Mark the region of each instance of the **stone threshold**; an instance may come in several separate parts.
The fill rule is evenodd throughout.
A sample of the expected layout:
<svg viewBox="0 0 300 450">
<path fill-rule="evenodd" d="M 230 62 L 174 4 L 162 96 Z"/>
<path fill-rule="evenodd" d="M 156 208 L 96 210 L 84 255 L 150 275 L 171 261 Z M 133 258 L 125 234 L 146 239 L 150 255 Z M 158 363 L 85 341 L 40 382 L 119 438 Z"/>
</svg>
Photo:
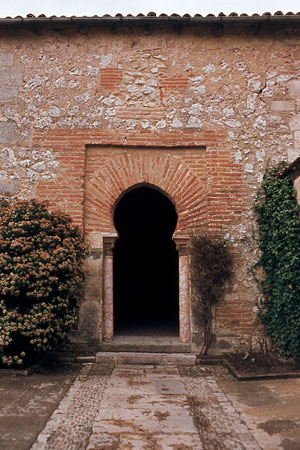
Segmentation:
<svg viewBox="0 0 300 450">
<path fill-rule="evenodd" d="M 181 343 L 178 336 L 130 335 L 115 335 L 112 341 L 108 342 L 103 342 L 99 345 L 88 350 L 88 345 L 80 346 L 73 345 L 73 349 L 69 351 L 60 349 L 48 352 L 47 357 L 56 361 L 84 363 L 95 362 L 110 362 L 124 364 L 135 364 L 134 360 L 138 364 L 181 364 L 180 361 L 183 361 L 195 364 L 196 358 L 195 354 L 191 353 L 191 345 L 188 343 Z"/>
<path fill-rule="evenodd" d="M 179 342 L 179 338 L 176 336 L 143 336 L 119 335 L 114 337 L 111 342 L 104 342 L 100 344 L 99 351 L 104 352 L 120 352 L 149 353 L 171 353 L 169 354 L 178 353 L 191 353 L 191 345 L 188 343 L 183 343 Z"/>
<path fill-rule="evenodd" d="M 97 352 L 96 357 L 96 363 L 111 363 L 125 365 L 168 365 L 191 366 L 196 365 L 196 355 L 187 353 L 174 353 L 134 352 L 111 352 L 106 351 L 102 352 Z"/>
</svg>

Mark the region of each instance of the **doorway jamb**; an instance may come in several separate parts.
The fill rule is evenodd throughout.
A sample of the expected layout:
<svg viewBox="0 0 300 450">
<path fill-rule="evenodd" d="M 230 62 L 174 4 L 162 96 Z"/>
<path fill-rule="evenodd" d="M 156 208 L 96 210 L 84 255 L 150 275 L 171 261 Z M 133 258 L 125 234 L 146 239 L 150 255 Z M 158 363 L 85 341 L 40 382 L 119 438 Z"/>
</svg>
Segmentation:
<svg viewBox="0 0 300 450">
<path fill-rule="evenodd" d="M 179 258 L 179 340 L 183 343 L 190 343 L 191 335 L 191 323 L 190 300 L 190 256 L 188 250 L 188 239 L 184 238 L 175 238 L 175 240 Z M 107 342 L 112 341 L 114 333 L 114 322 L 113 299 L 113 251 L 116 238 L 104 238 L 103 278 L 104 282 L 103 297 L 104 304 L 103 311 L 103 340 Z"/>
<path fill-rule="evenodd" d="M 176 243 L 179 259 L 179 338 L 180 342 L 185 343 L 190 343 L 191 336 L 190 303 L 190 256 L 188 250 L 188 239 L 184 238 L 175 238 L 174 240 Z"/>
<path fill-rule="evenodd" d="M 115 242 L 115 238 L 104 238 L 103 251 L 103 341 L 112 341 L 114 333 L 113 291 L 113 250 Z"/>
</svg>

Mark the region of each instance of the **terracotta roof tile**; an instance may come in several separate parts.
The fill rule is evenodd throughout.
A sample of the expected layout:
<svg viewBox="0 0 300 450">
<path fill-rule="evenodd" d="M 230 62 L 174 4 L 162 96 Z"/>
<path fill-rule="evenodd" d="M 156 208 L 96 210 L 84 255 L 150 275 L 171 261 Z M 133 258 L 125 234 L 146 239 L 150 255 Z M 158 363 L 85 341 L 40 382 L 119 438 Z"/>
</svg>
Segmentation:
<svg viewBox="0 0 300 450">
<path fill-rule="evenodd" d="M 256 18 L 266 18 L 266 16 L 270 19 L 274 18 L 274 20 L 279 19 L 284 19 L 289 20 L 292 15 L 296 19 L 300 16 L 300 11 L 296 13 L 290 11 L 285 14 L 281 11 L 277 11 L 273 14 L 267 11 L 262 14 L 255 13 L 251 15 L 243 13 L 232 12 L 226 15 L 223 11 L 216 15 L 212 13 L 203 16 L 200 14 L 191 15 L 187 13 L 182 15 L 176 14 L 178 13 L 168 14 L 162 13 L 158 15 L 155 12 L 151 11 L 146 14 L 140 13 L 136 15 L 129 14 L 125 15 L 118 13 L 113 16 L 106 14 L 101 16 L 95 15 L 91 17 L 85 16 L 73 16 L 69 17 L 65 16 L 59 16 L 53 15 L 49 17 L 42 14 L 36 16 L 30 13 L 25 17 L 20 16 L 0 18 L 2 24 L 6 22 L 11 23 L 14 21 L 22 22 L 35 21 L 39 21 L 43 22 L 50 21 L 63 20 L 72 22 L 72 18 L 87 20 L 93 19 L 101 21 L 106 19 L 107 20 L 122 19 L 125 21 L 128 19 L 145 20 L 149 18 L 154 21 L 157 19 L 170 19 L 175 20 L 188 19 L 205 21 L 209 21 L 213 18 L 221 20 L 227 18 L 231 21 L 248 18 L 252 20 Z"/>
</svg>

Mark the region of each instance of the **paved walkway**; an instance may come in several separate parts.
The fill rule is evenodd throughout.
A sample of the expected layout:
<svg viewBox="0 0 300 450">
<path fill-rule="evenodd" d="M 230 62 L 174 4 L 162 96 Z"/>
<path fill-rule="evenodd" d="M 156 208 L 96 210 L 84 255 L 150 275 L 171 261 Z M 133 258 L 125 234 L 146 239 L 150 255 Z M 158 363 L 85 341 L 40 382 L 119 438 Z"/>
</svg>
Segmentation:
<svg viewBox="0 0 300 450">
<path fill-rule="evenodd" d="M 197 369 L 197 377 L 193 372 L 194 368 L 179 368 L 171 366 L 116 366 L 111 375 L 104 372 L 100 365 L 88 364 L 83 367 L 82 371 L 40 434 L 31 450 L 83 450 L 145 449 L 161 450 L 168 449 L 179 450 L 198 449 L 243 450 L 274 449 L 279 448 L 269 435 L 246 423 L 221 389 L 216 381 L 216 377 L 209 374 L 209 368 Z"/>
<path fill-rule="evenodd" d="M 186 391 L 176 367 L 170 367 L 158 368 L 146 366 L 120 367 L 115 368 L 103 398 L 101 411 L 96 416 L 92 434 L 88 446 L 88 450 L 95 450 L 101 448 L 132 449 L 169 449 L 180 448 L 203 449 L 202 445 L 191 415 Z"/>
</svg>

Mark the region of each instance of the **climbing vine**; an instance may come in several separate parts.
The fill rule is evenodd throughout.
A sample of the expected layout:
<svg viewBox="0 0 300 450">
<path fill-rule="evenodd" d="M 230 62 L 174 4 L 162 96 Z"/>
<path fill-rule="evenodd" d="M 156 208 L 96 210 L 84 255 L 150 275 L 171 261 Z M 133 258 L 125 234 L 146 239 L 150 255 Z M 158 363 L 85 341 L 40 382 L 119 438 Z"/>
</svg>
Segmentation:
<svg viewBox="0 0 300 450">
<path fill-rule="evenodd" d="M 292 174 L 283 175 L 279 172 L 284 166 L 280 165 L 273 169 L 268 169 L 265 174 L 262 185 L 255 207 L 258 225 L 258 241 L 261 254 L 258 264 L 263 270 L 263 275 L 259 282 L 262 294 L 258 315 L 266 331 L 281 354 L 295 357 L 298 362 L 300 358 L 300 224 L 299 215 L 300 209 L 297 204 L 293 184 Z"/>
<path fill-rule="evenodd" d="M 231 279 L 233 272 L 233 256 L 229 249 L 227 241 L 221 234 L 213 233 L 206 231 L 201 231 L 191 236 L 191 274 L 194 297 L 192 306 L 194 315 L 198 318 L 202 331 L 203 336 L 200 351 L 200 356 L 205 355 L 210 347 L 212 339 L 212 329 L 213 307 L 222 298 L 226 284 Z"/>
</svg>

